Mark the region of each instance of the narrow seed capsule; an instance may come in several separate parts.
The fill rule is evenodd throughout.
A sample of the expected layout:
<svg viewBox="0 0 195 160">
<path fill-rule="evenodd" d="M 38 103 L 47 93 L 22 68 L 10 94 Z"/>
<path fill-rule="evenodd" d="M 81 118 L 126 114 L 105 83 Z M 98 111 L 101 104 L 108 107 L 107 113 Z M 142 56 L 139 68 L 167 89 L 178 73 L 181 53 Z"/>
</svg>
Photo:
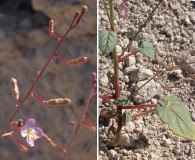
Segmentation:
<svg viewBox="0 0 195 160">
<path fill-rule="evenodd" d="M 67 98 L 58 98 L 56 99 L 51 99 L 47 101 L 43 101 L 48 105 L 55 106 L 60 106 L 67 105 L 71 103 L 71 100 Z"/>
<path fill-rule="evenodd" d="M 57 145 L 45 134 L 42 135 L 44 136 L 42 136 L 45 141 L 52 146 L 62 151 L 67 154 L 67 151 L 63 148 Z"/>
<path fill-rule="evenodd" d="M 67 65 L 72 66 L 79 65 L 86 62 L 87 61 L 87 57 L 81 57 L 79 58 L 67 61 Z"/>
<path fill-rule="evenodd" d="M 17 102 L 19 99 L 19 89 L 17 84 L 17 80 L 15 78 L 11 78 L 11 86 L 13 94 L 13 95 Z"/>
<path fill-rule="evenodd" d="M 46 142 L 53 146 L 55 146 L 55 144 L 46 134 L 42 134 L 44 135 L 42 136 Z"/>
</svg>

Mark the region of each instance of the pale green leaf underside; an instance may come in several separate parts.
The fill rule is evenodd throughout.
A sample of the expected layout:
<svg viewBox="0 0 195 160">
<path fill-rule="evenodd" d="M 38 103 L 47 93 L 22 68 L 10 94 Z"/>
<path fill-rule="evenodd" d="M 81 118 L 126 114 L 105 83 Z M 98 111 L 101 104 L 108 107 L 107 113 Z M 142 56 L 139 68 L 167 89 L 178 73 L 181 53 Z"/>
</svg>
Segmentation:
<svg viewBox="0 0 195 160">
<path fill-rule="evenodd" d="M 138 45 L 140 49 L 140 52 L 149 58 L 153 59 L 154 61 L 155 59 L 155 50 L 152 45 L 148 40 L 141 40 Z"/>
<path fill-rule="evenodd" d="M 188 139 L 195 140 L 195 126 L 192 120 L 189 112 L 185 106 L 183 102 L 176 98 L 172 96 L 166 96 L 163 101 L 161 100 L 159 100 L 157 104 L 157 113 L 164 122 L 168 123 L 169 127 L 173 132 L 175 134 Z"/>
<path fill-rule="evenodd" d="M 132 120 L 131 114 L 129 112 L 125 111 L 123 114 L 123 124 L 125 125 L 127 123 Z"/>
<path fill-rule="evenodd" d="M 108 53 L 112 52 L 112 51 L 116 45 L 117 39 L 117 34 L 114 32 L 112 31 L 103 30 L 99 31 L 99 47 L 100 51 L 104 54 L 108 54 Z"/>
</svg>

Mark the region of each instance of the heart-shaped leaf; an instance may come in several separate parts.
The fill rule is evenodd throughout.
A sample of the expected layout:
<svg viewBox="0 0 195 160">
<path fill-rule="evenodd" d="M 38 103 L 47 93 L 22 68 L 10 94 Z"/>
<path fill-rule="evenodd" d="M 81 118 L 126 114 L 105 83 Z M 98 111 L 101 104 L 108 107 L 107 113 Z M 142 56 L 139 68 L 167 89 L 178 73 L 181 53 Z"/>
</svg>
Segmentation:
<svg viewBox="0 0 195 160">
<path fill-rule="evenodd" d="M 169 127 L 173 132 L 173 133 L 182 137 L 184 137 L 191 140 L 195 140 L 195 126 L 192 120 L 189 112 L 185 106 L 183 102 L 176 98 L 172 96 L 166 96 L 163 101 L 161 100 L 160 99 L 157 103 L 157 113 L 164 122 L 168 123 Z"/>
<path fill-rule="evenodd" d="M 105 109 L 104 107 L 101 111 L 102 113 L 107 114 L 112 114 L 113 112 L 113 108 L 107 107 Z"/>
<path fill-rule="evenodd" d="M 112 52 L 112 51 L 116 45 L 117 39 L 117 34 L 114 32 L 112 31 L 103 30 L 99 31 L 99 47 L 100 51 L 104 54 L 108 54 L 108 53 Z"/>
<path fill-rule="evenodd" d="M 120 97 L 113 102 L 115 105 L 120 106 L 127 105 L 130 101 L 127 96 L 122 96 Z"/>
<path fill-rule="evenodd" d="M 139 49 L 140 47 L 140 52 L 149 58 L 153 59 L 154 60 L 161 60 L 159 59 L 160 57 L 156 54 L 155 56 L 155 50 L 152 45 L 148 40 L 142 40 L 138 43 Z"/>
</svg>

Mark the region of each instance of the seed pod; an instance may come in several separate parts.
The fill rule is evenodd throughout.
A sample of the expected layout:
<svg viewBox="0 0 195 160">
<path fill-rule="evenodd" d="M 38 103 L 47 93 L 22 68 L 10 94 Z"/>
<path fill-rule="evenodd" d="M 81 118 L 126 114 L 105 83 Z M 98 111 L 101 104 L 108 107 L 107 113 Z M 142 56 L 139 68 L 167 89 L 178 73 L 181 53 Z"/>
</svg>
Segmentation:
<svg viewBox="0 0 195 160">
<path fill-rule="evenodd" d="M 87 57 L 81 57 L 79 58 L 67 61 L 67 65 L 72 66 L 79 65 L 86 62 L 87 61 Z"/>
<path fill-rule="evenodd" d="M 11 86 L 13 94 L 13 95 L 17 102 L 19 99 L 19 89 L 17 84 L 17 80 L 15 78 L 11 78 Z"/>
<path fill-rule="evenodd" d="M 48 143 L 53 146 L 55 146 L 55 143 L 45 134 L 43 134 L 42 138 L 44 138 L 44 140 Z"/>
<path fill-rule="evenodd" d="M 43 101 L 48 105 L 55 106 L 60 106 L 67 105 L 71 103 L 71 100 L 67 98 L 58 98 L 56 99 L 51 99 L 47 101 Z"/>
<path fill-rule="evenodd" d="M 42 134 L 44 135 L 42 136 L 47 143 L 56 148 L 62 151 L 66 154 L 67 154 L 67 151 L 63 148 L 62 148 L 54 143 L 46 134 Z"/>
</svg>

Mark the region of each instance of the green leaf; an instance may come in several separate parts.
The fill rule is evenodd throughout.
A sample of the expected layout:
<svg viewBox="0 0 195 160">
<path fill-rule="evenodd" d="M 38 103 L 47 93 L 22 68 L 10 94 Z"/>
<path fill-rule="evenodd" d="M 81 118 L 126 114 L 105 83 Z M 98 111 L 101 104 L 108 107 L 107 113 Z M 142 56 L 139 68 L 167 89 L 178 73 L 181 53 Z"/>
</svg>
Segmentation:
<svg viewBox="0 0 195 160">
<path fill-rule="evenodd" d="M 130 101 L 127 96 L 122 96 L 120 97 L 113 102 L 114 104 L 118 106 L 122 106 L 128 104 Z"/>
<path fill-rule="evenodd" d="M 103 113 L 108 114 L 112 114 L 113 112 L 113 108 L 107 107 L 105 108 L 104 108 L 100 111 Z"/>
<path fill-rule="evenodd" d="M 127 123 L 132 120 L 131 114 L 129 112 L 125 111 L 123 114 L 123 124 L 126 125 L 126 123 Z"/>
<path fill-rule="evenodd" d="M 156 60 L 155 55 L 155 50 L 152 45 L 148 40 L 142 40 L 138 43 L 139 49 L 140 47 L 140 52 L 149 58 L 154 59 L 152 60 Z M 160 58 L 158 56 L 157 54 L 157 58 Z"/>
<path fill-rule="evenodd" d="M 168 123 L 169 128 L 173 131 L 173 133 L 182 137 L 184 137 L 191 140 L 195 140 L 195 126 L 192 120 L 189 112 L 185 106 L 183 102 L 176 98 L 172 96 L 166 96 L 163 101 L 161 100 L 160 99 L 157 103 L 157 113 L 164 122 Z"/>
<path fill-rule="evenodd" d="M 112 52 L 112 51 L 116 45 L 117 39 L 117 34 L 114 32 L 112 31 L 103 30 L 99 31 L 99 47 L 100 51 L 104 54 L 108 54 L 108 53 Z"/>
<path fill-rule="evenodd" d="M 122 117 L 122 110 L 117 110 L 116 112 L 116 116 L 121 117 Z"/>
</svg>

